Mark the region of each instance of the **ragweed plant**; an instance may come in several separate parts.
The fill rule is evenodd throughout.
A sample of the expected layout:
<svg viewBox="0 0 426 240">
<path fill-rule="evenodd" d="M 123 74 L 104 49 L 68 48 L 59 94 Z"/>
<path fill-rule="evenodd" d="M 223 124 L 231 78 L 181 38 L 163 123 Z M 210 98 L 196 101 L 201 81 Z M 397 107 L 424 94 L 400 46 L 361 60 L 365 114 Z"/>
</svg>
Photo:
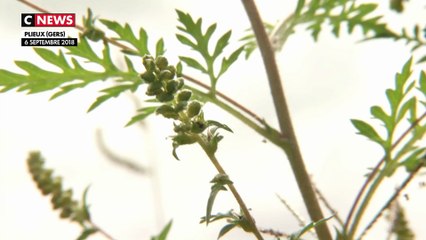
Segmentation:
<svg viewBox="0 0 426 240">
<path fill-rule="evenodd" d="M 136 29 L 132 26 L 107 19 L 95 18 L 90 8 L 84 17 L 82 26 L 76 26 L 81 32 L 78 46 L 58 49 L 34 48 L 35 53 L 44 61 L 58 67 L 58 71 L 47 70 L 30 61 L 14 61 L 24 74 L 0 69 L 0 84 L 2 92 L 13 90 L 35 93 L 53 91 L 52 100 L 96 82 L 103 84 L 100 94 L 89 107 L 87 111 L 92 111 L 104 103 L 127 92 L 138 94 L 143 89 L 147 105 L 139 109 L 126 126 L 142 121 L 153 114 L 172 120 L 174 134 L 170 138 L 173 149 L 171 154 L 179 160 L 177 149 L 183 145 L 199 145 L 218 173 L 213 179 L 210 194 L 207 198 L 206 214 L 200 221 L 207 224 L 224 219 L 226 223 L 217 235 L 219 239 L 235 228 L 239 228 L 261 240 L 268 234 L 276 238 L 301 239 L 306 232 L 315 229 L 316 237 L 321 240 L 333 239 L 327 223 L 339 218 L 335 212 L 325 217 L 320 206 L 320 202 L 306 169 L 294 130 L 274 54 L 282 48 L 290 37 L 304 25 L 315 41 L 319 41 L 325 25 L 329 25 L 334 36 L 339 38 L 345 28 L 350 35 L 358 28 L 363 36 L 362 41 L 390 39 L 403 40 L 412 46 L 411 50 L 415 56 L 426 46 L 426 28 L 421 29 L 420 25 L 414 26 L 412 35 L 404 29 L 399 31 L 391 29 L 377 12 L 377 4 L 346 0 L 299 0 L 293 13 L 276 24 L 263 23 L 253 0 L 242 0 L 251 24 L 250 34 L 243 37 L 239 47 L 231 50 L 229 55 L 224 53 L 231 40 L 232 30 L 219 35 L 218 40 L 212 40 L 218 24 L 214 23 L 205 28 L 202 18 L 195 19 L 188 13 L 176 9 L 179 24 L 176 36 L 178 42 L 189 47 L 197 53 L 197 57 L 180 54 L 178 63 L 170 65 L 165 49 L 165 43 L 162 38 L 156 41 L 154 52 L 149 45 L 147 32 L 142 28 Z M 394 88 L 385 91 L 389 106 L 373 106 L 370 111 L 372 116 L 382 124 L 384 131 L 377 130 L 374 123 L 353 119 L 352 122 L 359 134 L 378 144 L 384 150 L 384 157 L 368 175 L 345 221 L 337 221 L 335 235 L 337 239 L 351 240 L 362 238 L 366 233 L 397 198 L 401 191 L 425 164 L 426 147 L 424 143 L 426 131 L 426 72 L 420 72 L 418 79 L 413 80 L 413 64 L 426 61 L 426 56 L 420 56 L 407 61 L 400 72 L 396 75 Z M 223 138 L 219 131 L 232 132 L 231 128 L 217 120 L 205 119 L 203 109 L 205 103 L 215 104 L 236 118 L 284 152 L 291 166 L 311 221 L 293 235 L 274 230 L 258 229 L 255 221 L 231 179 L 216 157 L 220 142 Z M 217 89 L 217 83 L 245 51 L 247 57 L 258 48 L 261 53 L 266 71 L 277 117 L 279 128 L 274 128 L 268 122 Z M 51 196 L 53 208 L 61 210 L 60 216 L 81 224 L 83 231 L 79 239 L 84 239 L 96 232 L 105 232 L 91 221 L 85 193 L 81 204 L 72 198 L 72 190 L 63 190 L 61 178 L 52 176 L 53 170 L 45 169 L 40 153 L 32 152 L 28 160 L 29 170 L 41 192 Z M 369 204 L 382 182 L 393 175 L 400 168 L 407 170 L 407 178 L 360 234 L 358 230 Z M 227 190 L 234 196 L 240 211 L 229 210 L 225 213 L 212 213 L 216 195 Z M 392 232 L 397 234 L 408 233 L 409 228 L 401 207 L 398 211 L 399 217 L 393 223 Z M 183 69 L 183 65 L 201 72 L 210 80 L 209 86 L 188 75 Z M 125 67 L 120 67 L 111 56 L 111 49 L 116 47 L 121 51 L 120 60 L 125 61 Z M 152 239 L 165 240 L 173 223 L 169 222 L 160 234 Z M 403 8 L 402 1 L 391 1 L 391 8 L 401 12 Z M 42 12 L 48 12 L 24 0 L 20 1 Z M 91 70 L 86 63 L 97 65 L 102 70 Z M 103 234 L 106 238 L 113 239 L 107 234 Z M 404 226 L 403 230 L 398 230 L 398 226 Z M 97 51 L 94 45 L 102 50 Z"/>
</svg>

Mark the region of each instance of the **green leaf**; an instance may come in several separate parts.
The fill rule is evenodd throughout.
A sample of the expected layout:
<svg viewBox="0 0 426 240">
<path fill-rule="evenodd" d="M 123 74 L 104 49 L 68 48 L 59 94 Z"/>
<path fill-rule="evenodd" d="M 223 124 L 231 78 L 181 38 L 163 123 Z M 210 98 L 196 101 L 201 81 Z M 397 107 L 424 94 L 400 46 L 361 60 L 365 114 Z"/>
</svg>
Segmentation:
<svg viewBox="0 0 426 240">
<path fill-rule="evenodd" d="M 196 43 L 193 43 L 191 40 L 184 36 L 180 34 L 176 34 L 176 38 L 183 44 L 189 46 L 193 49 L 195 50 L 197 47 Z"/>
<path fill-rule="evenodd" d="M 128 90 L 134 92 L 141 83 L 142 82 L 136 82 L 133 84 L 129 84 L 119 85 L 101 90 L 101 92 L 103 92 L 107 94 L 98 97 L 93 104 L 89 107 L 88 112 L 92 111 L 106 101 L 111 98 L 113 98 L 117 97 L 124 92 Z"/>
<path fill-rule="evenodd" d="M 169 232 L 171 228 L 173 222 L 171 219 L 169 222 L 163 229 L 159 235 L 151 238 L 151 240 L 166 240 Z"/>
<path fill-rule="evenodd" d="M 381 145 L 382 145 L 384 141 L 378 134 L 372 126 L 365 122 L 360 120 L 354 119 L 351 120 L 352 123 L 359 132 L 358 134 L 360 134 L 368 138 L 373 141 L 378 143 Z"/>
<path fill-rule="evenodd" d="M 418 89 L 422 92 L 425 97 L 426 97 L 426 72 L 422 71 L 420 74 L 419 81 L 419 87 Z"/>
<path fill-rule="evenodd" d="M 78 238 L 75 240 L 84 240 L 88 238 L 89 236 L 94 234 L 98 232 L 98 229 L 94 228 L 85 228 Z"/>
<path fill-rule="evenodd" d="M 226 225 L 220 230 L 217 240 L 218 239 L 220 239 L 222 237 L 231 230 L 237 226 L 235 223 L 231 223 Z"/>
<path fill-rule="evenodd" d="M 161 38 L 157 41 L 156 48 L 156 57 L 161 56 L 159 55 L 164 55 L 165 51 L 164 46 L 164 42 L 163 38 Z"/>
<path fill-rule="evenodd" d="M 208 200 L 206 210 L 206 218 L 205 216 L 206 225 L 208 225 L 210 221 L 212 215 L 211 214 L 212 208 L 217 195 L 220 191 L 227 191 L 226 185 L 231 184 L 233 183 L 226 174 L 217 174 L 211 181 L 212 185 L 210 194 Z"/>
<path fill-rule="evenodd" d="M 390 116 L 379 106 L 374 106 L 372 107 L 371 107 L 370 111 L 373 116 L 374 117 L 382 121 L 385 125 L 387 129 L 392 129 L 394 126 L 393 120 L 392 120 L 391 116 Z"/>
<path fill-rule="evenodd" d="M 139 56 L 149 55 L 150 53 L 148 49 L 148 36 L 145 30 L 142 28 L 139 29 L 139 34 L 137 38 L 129 24 L 120 25 L 118 22 L 105 19 L 101 19 L 100 22 L 106 26 L 109 29 L 113 31 L 119 36 L 116 40 L 127 42 L 129 43 L 136 49 Z"/>
<path fill-rule="evenodd" d="M 425 160 L 424 157 L 426 157 L 426 147 L 422 147 L 424 148 L 419 148 L 413 151 L 411 151 L 410 155 L 405 158 L 401 163 L 404 167 L 405 166 L 407 172 L 411 172 L 415 170 L 418 166 L 420 164 L 423 162 L 424 164 Z M 423 160 L 422 158 L 423 156 Z"/>
<path fill-rule="evenodd" d="M 307 232 L 309 231 L 316 226 L 324 223 L 333 217 L 334 216 L 329 216 L 331 217 L 321 219 L 321 220 L 314 222 L 312 222 L 305 226 L 300 230 L 298 232 L 294 233 L 289 236 L 289 240 L 300 240 L 303 235 Z"/>
<path fill-rule="evenodd" d="M 143 120 L 149 116 L 154 113 L 157 108 L 158 107 L 145 107 L 138 110 L 140 113 L 132 117 L 132 119 L 124 126 L 126 127 L 131 125 L 135 123 Z"/>
<path fill-rule="evenodd" d="M 90 186 L 90 185 L 86 187 L 83 193 L 82 200 L 82 210 L 83 216 L 85 220 L 91 221 L 91 217 L 89 209 L 89 206 L 87 202 L 87 196 Z"/>
<path fill-rule="evenodd" d="M 206 122 L 207 126 L 215 126 L 219 128 L 221 128 L 227 131 L 232 132 L 233 132 L 232 129 L 231 129 L 226 125 L 213 120 L 207 120 Z"/>
<path fill-rule="evenodd" d="M 232 34 L 232 32 L 230 29 L 229 31 L 225 33 L 225 34 L 221 36 L 217 42 L 214 52 L 212 56 L 213 60 L 214 59 L 222 53 L 224 48 L 229 44 L 229 40 Z"/>
<path fill-rule="evenodd" d="M 396 117 L 396 122 L 398 122 L 402 120 L 408 111 L 412 110 L 412 109 L 416 108 L 416 104 L 417 100 L 416 97 L 412 97 L 403 104 L 398 112 L 397 116 Z"/>
<path fill-rule="evenodd" d="M 426 62 L 426 55 L 424 56 L 417 61 L 418 64 Z"/>
<path fill-rule="evenodd" d="M 223 58 L 221 67 L 220 71 L 218 75 L 218 77 L 225 73 L 233 63 L 237 60 L 240 55 L 244 50 L 244 46 L 241 47 L 233 52 L 229 57 L 230 58 Z"/>
<path fill-rule="evenodd" d="M 297 5 L 295 11 L 295 15 L 300 15 L 300 12 L 301 14 L 303 8 L 305 4 L 305 0 L 298 0 Z"/>
<path fill-rule="evenodd" d="M 179 56 L 179 59 L 183 62 L 187 64 L 189 66 L 198 70 L 199 70 L 204 73 L 207 73 L 207 71 L 198 61 L 194 59 L 189 57 Z"/>
</svg>

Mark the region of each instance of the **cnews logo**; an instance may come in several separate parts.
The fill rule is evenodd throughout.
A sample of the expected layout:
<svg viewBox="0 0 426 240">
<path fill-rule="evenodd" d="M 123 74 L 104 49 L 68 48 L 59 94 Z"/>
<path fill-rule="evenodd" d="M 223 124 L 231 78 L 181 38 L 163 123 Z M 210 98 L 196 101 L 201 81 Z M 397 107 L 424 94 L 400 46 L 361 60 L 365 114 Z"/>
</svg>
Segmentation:
<svg viewBox="0 0 426 240">
<path fill-rule="evenodd" d="M 63 13 L 57 14 L 53 13 L 43 14 L 34 14 L 22 13 L 21 16 L 21 27 L 73 27 L 76 25 L 75 18 L 75 14 L 67 13 Z"/>
</svg>

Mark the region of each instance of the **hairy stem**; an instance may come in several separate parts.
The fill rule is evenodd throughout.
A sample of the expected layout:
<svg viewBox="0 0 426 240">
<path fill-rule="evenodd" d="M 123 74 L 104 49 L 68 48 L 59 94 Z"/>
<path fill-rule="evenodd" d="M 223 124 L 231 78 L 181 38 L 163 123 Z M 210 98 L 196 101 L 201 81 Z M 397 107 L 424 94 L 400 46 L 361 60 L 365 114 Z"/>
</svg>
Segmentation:
<svg viewBox="0 0 426 240">
<path fill-rule="evenodd" d="M 238 192 L 233 184 L 227 184 L 228 187 L 231 192 L 238 203 L 243 213 L 250 225 L 254 235 L 255 235 L 258 240 L 263 240 L 263 238 L 260 233 L 250 212 L 239 193 Z M 211 150 L 208 145 L 208 144 L 204 139 L 197 135 L 197 141 L 207 155 L 218 172 L 218 173 L 228 175 L 220 164 L 215 155 Z"/>
<path fill-rule="evenodd" d="M 291 120 L 280 77 L 273 50 L 268 36 L 264 28 L 263 23 L 253 0 L 242 0 L 246 12 L 248 16 L 255 34 L 261 54 L 263 59 L 267 74 L 275 108 L 281 132 L 282 135 L 288 139 L 290 147 L 287 149 L 286 153 L 289 160 L 298 185 L 309 214 L 312 221 L 318 221 L 324 218 L 324 217 L 314 191 L 301 154 Z M 332 238 L 326 223 L 315 226 L 317 234 L 320 240 L 331 240 Z"/>
</svg>

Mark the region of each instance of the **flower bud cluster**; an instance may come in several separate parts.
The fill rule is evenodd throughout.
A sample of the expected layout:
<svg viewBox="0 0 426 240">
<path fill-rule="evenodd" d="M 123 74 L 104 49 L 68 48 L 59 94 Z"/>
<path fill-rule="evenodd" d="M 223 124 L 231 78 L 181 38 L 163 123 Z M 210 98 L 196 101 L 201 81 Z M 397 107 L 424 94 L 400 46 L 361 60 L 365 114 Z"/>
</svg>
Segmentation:
<svg viewBox="0 0 426 240">
<path fill-rule="evenodd" d="M 143 81 L 148 84 L 146 95 L 151 96 L 155 96 L 158 101 L 164 103 L 164 104 L 157 108 L 156 113 L 167 118 L 173 119 L 179 121 L 174 124 L 174 131 L 178 134 L 173 137 L 173 145 L 174 149 L 181 145 L 194 143 L 196 140 L 193 134 L 201 134 L 208 126 L 208 121 L 205 121 L 202 110 L 202 104 L 196 100 L 191 100 L 192 96 L 192 91 L 183 88 L 184 82 L 180 72 L 176 70 L 176 67 L 168 64 L 168 60 L 163 56 L 158 56 L 156 59 L 151 56 L 145 56 L 143 59 L 143 64 L 145 67 L 146 71 L 140 75 Z M 175 151 L 173 155 L 177 158 Z"/>
<path fill-rule="evenodd" d="M 82 223 L 86 220 L 88 220 L 88 216 L 83 208 L 84 207 L 80 207 L 78 202 L 72 199 L 73 189 L 63 190 L 62 183 L 62 177 L 53 177 L 53 170 L 44 168 L 44 160 L 39 152 L 31 152 L 27 160 L 28 169 L 34 181 L 37 185 L 38 189 L 42 192 L 43 195 L 51 195 L 51 202 L 54 209 L 61 209 L 60 217 L 65 219 L 66 218 Z"/>
</svg>

